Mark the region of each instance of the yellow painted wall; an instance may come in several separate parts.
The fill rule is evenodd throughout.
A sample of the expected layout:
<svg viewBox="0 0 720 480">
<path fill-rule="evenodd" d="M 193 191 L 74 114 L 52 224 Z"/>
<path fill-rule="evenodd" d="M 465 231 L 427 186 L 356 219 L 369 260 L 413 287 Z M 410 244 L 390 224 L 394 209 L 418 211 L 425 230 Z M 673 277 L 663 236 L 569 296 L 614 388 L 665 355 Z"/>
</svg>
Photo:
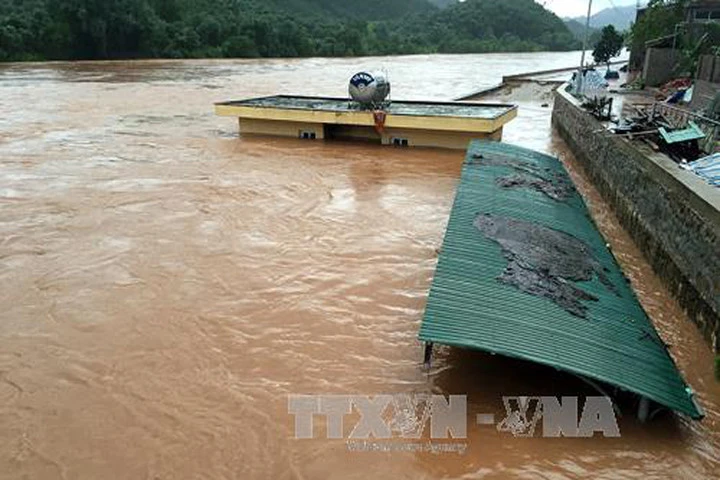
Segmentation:
<svg viewBox="0 0 720 480">
<path fill-rule="evenodd" d="M 325 128 L 326 128 L 325 132 L 326 138 L 344 139 L 351 140 L 358 140 L 370 142 L 381 143 L 381 135 L 376 131 L 374 127 L 345 125 L 326 125 Z"/>
<path fill-rule="evenodd" d="M 301 132 L 310 132 L 315 133 L 316 139 L 321 140 L 325 138 L 324 131 L 324 125 L 320 123 L 294 122 L 289 122 L 262 120 L 248 119 L 240 118 L 239 121 L 240 134 L 264 135 L 300 138 Z"/>
<path fill-rule="evenodd" d="M 390 128 L 385 130 L 382 139 L 383 145 L 393 145 L 393 138 L 408 139 L 408 147 L 433 147 L 466 150 L 470 141 L 476 139 L 501 140 L 502 133 L 502 129 L 495 132 L 487 133 L 479 132 L 475 133 L 421 130 L 400 129 Z"/>
<path fill-rule="evenodd" d="M 300 138 L 302 132 L 311 132 L 315 134 L 317 140 L 328 138 L 355 139 L 380 143 L 387 145 L 393 145 L 393 138 L 406 139 L 409 147 L 430 147 L 465 150 L 472 139 L 484 139 L 500 141 L 502 137 L 502 127 L 494 132 L 462 132 L 429 130 L 425 129 L 391 128 L 385 128 L 382 135 L 378 134 L 373 127 L 350 125 L 325 125 L 318 123 L 265 120 L 239 118 L 240 134 L 277 136 L 295 138 Z"/>
<path fill-rule="evenodd" d="M 233 116 L 245 119 L 307 123 L 314 123 L 344 125 L 374 126 L 374 118 L 372 112 L 364 111 L 333 112 L 318 110 L 295 110 L 218 104 L 215 108 L 218 115 L 225 116 Z M 402 128 L 476 133 L 477 132 L 495 132 L 517 116 L 517 108 L 513 108 L 500 117 L 493 119 L 487 119 L 464 117 L 430 116 L 388 115 L 385 126 L 389 128 Z"/>
</svg>

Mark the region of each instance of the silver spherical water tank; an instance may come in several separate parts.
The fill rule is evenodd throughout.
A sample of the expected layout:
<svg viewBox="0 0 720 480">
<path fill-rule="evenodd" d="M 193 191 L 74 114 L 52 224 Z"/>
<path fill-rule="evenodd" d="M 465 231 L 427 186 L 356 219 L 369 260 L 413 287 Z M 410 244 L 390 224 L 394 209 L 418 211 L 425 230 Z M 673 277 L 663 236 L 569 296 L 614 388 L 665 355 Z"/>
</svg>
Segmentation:
<svg viewBox="0 0 720 480">
<path fill-rule="evenodd" d="M 349 85 L 349 93 L 351 98 L 358 103 L 365 105 L 377 105 L 382 103 L 386 100 L 390 93 L 390 83 L 387 77 L 384 73 L 376 73 L 361 72 L 354 75 L 351 79 Z"/>
</svg>

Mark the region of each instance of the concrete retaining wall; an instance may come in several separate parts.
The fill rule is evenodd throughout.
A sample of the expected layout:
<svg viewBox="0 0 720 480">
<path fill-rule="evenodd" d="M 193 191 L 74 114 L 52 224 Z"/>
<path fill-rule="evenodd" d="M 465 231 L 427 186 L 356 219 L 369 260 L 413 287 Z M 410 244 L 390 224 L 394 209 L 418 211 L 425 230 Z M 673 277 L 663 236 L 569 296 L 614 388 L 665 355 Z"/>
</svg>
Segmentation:
<svg viewBox="0 0 720 480">
<path fill-rule="evenodd" d="M 694 91 L 692 101 L 690 105 L 691 110 L 698 112 L 702 112 L 708 107 L 709 107 L 715 97 L 720 90 L 720 83 L 712 83 L 702 80 L 695 80 Z"/>
<path fill-rule="evenodd" d="M 711 83 L 720 83 L 720 57 L 713 55 L 704 55 L 700 57 L 698 64 L 698 69 L 696 79 Z"/>
<path fill-rule="evenodd" d="M 679 50 L 671 49 L 649 48 L 646 53 L 643 74 L 643 80 L 647 86 L 655 87 L 663 85 L 674 78 L 674 70 L 679 60 L 680 56 Z"/>
<path fill-rule="evenodd" d="M 557 91 L 553 114 L 553 124 L 569 145 L 597 188 L 611 205 L 622 224 L 642 250 L 650 263 L 701 330 L 716 352 L 720 351 L 720 190 L 711 187 L 693 174 L 683 170 L 667 158 L 639 148 L 624 139 L 607 133 L 602 125 L 579 107 L 577 101 L 562 88 Z"/>
</svg>

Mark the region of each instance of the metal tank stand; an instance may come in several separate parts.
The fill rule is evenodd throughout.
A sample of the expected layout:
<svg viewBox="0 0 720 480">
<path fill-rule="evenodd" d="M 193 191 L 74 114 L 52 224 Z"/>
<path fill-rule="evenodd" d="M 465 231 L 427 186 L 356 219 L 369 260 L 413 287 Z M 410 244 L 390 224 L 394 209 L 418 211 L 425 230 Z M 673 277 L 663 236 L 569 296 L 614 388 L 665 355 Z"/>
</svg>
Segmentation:
<svg viewBox="0 0 720 480">
<path fill-rule="evenodd" d="M 430 342 L 426 342 L 425 344 L 424 357 L 424 367 L 427 371 L 431 368 L 432 356 L 434 344 Z"/>
<path fill-rule="evenodd" d="M 650 406 L 651 402 L 647 397 L 640 397 L 640 401 L 638 409 L 638 420 L 642 423 L 647 423 L 650 417 Z"/>
</svg>

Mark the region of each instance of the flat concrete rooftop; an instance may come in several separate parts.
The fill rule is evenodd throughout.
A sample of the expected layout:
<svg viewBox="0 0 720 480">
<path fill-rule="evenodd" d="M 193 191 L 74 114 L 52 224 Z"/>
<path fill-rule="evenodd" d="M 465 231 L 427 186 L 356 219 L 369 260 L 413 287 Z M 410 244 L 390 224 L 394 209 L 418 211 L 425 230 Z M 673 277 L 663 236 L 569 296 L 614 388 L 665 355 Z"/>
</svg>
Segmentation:
<svg viewBox="0 0 720 480">
<path fill-rule="evenodd" d="M 517 109 L 517 106 L 508 104 L 487 104 L 452 102 L 403 101 L 393 101 L 385 110 L 388 115 L 416 116 L 429 117 L 449 117 L 494 120 Z M 362 111 L 347 98 L 315 97 L 278 95 L 274 96 L 235 101 L 222 102 L 215 105 L 219 106 L 232 107 L 249 107 L 309 111 L 320 111 L 342 113 Z"/>
<path fill-rule="evenodd" d="M 268 97 L 218 103 L 214 105 L 217 115 L 239 118 L 240 134 L 280 136 L 314 140 L 337 139 L 377 142 L 386 145 L 461 149 L 465 150 L 472 139 L 501 140 L 503 127 L 517 115 L 516 105 L 448 102 L 398 101 L 383 106 L 383 115 L 379 115 L 371 110 L 361 108 L 347 98 L 335 98 L 279 95 Z"/>
</svg>

